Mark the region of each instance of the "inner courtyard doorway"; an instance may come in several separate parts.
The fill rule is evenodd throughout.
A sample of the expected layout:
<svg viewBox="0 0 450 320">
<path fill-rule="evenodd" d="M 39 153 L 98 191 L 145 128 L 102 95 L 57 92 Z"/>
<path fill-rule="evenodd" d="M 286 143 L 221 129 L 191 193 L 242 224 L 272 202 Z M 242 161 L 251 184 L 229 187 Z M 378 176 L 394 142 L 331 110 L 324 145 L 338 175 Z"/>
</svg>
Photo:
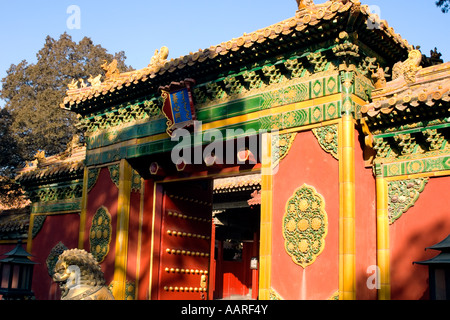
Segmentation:
<svg viewBox="0 0 450 320">
<path fill-rule="evenodd" d="M 214 255 L 215 267 L 214 299 L 257 299 L 258 295 L 259 259 L 260 217 L 260 175 L 246 175 L 214 180 L 213 205 L 213 220 L 215 237 L 215 251 Z"/>
<path fill-rule="evenodd" d="M 260 174 L 213 179 L 199 179 L 161 183 L 161 200 L 159 208 L 161 215 L 159 259 L 158 293 L 157 298 L 163 300 L 254 299 L 258 299 L 260 202 Z"/>
</svg>

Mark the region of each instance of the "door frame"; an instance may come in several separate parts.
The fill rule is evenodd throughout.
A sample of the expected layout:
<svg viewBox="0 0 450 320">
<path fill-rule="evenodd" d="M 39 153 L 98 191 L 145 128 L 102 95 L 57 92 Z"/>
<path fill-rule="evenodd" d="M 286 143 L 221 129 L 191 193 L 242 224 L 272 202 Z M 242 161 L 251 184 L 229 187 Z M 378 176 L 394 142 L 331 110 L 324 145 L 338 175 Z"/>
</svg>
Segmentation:
<svg viewBox="0 0 450 320">
<path fill-rule="evenodd" d="M 159 274 L 163 271 L 159 270 L 161 253 L 161 233 L 163 212 L 164 184 L 195 180 L 226 178 L 251 174 L 261 174 L 261 167 L 248 170 L 237 171 L 232 171 L 224 173 L 220 173 L 201 175 L 202 176 L 192 175 L 189 177 L 177 178 L 167 177 L 163 180 L 158 181 L 154 181 L 153 194 L 153 208 L 152 217 L 151 246 L 150 259 L 148 296 L 150 300 L 158 300 L 159 292 Z M 213 223 L 211 222 L 212 231 L 210 240 L 211 246 L 210 259 L 208 277 L 208 288 L 207 292 L 208 300 L 213 300 L 213 290 L 211 290 L 211 285 L 214 285 L 215 279 L 215 269 L 214 260 L 215 262 L 214 249 L 215 241 Z M 258 264 L 258 277 L 259 279 L 263 273 L 261 270 L 261 263 Z M 261 218 L 260 223 L 260 241 L 261 239 L 261 229 L 263 225 L 263 221 Z M 258 259 L 261 255 L 261 246 L 259 247 Z"/>
</svg>

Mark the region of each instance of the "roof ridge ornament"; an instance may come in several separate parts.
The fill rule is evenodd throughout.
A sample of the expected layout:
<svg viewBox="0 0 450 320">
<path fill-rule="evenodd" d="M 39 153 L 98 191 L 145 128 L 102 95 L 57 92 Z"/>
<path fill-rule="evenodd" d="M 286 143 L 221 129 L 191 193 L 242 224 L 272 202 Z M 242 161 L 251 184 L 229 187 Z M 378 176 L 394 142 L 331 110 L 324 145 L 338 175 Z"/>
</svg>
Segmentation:
<svg viewBox="0 0 450 320">
<path fill-rule="evenodd" d="M 298 6 L 298 10 L 301 10 L 311 6 L 315 5 L 313 0 L 296 0 Z"/>
<path fill-rule="evenodd" d="M 422 67 L 420 66 L 422 59 L 422 54 L 420 50 L 414 49 L 409 52 L 407 60 L 398 62 L 393 66 L 392 73 L 392 81 L 398 78 L 403 77 L 406 82 L 410 84 L 415 82 L 416 78 L 416 74 Z"/>
<path fill-rule="evenodd" d="M 168 47 L 164 46 L 159 49 L 161 50 L 156 49 L 148 67 L 152 72 L 156 72 L 167 62 L 168 54 L 169 56 L 169 51 Z"/>
<path fill-rule="evenodd" d="M 87 80 L 91 85 L 92 87 L 96 86 L 100 86 L 101 84 L 101 74 L 100 74 L 95 77 L 95 79 L 91 74 L 90 76 Z"/>
<path fill-rule="evenodd" d="M 33 161 L 31 161 L 31 167 L 38 167 L 42 166 L 46 159 L 45 150 L 38 150 L 35 155 Z"/>
<path fill-rule="evenodd" d="M 117 59 L 115 59 L 110 63 L 108 64 L 107 60 L 104 60 L 104 64 L 101 65 L 102 69 L 106 71 L 105 78 L 106 76 L 106 80 L 114 80 L 118 78 L 120 74 L 120 72 L 118 68 L 118 63 Z"/>
</svg>

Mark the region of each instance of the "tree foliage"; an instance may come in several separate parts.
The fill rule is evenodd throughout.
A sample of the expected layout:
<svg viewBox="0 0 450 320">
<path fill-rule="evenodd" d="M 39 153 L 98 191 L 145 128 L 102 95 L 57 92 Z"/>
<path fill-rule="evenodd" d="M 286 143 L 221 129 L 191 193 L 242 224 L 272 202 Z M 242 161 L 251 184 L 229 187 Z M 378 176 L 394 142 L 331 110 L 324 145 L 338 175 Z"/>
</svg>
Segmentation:
<svg viewBox="0 0 450 320">
<path fill-rule="evenodd" d="M 131 68 L 125 65 L 125 55 L 123 51 L 114 55 L 107 53 L 106 49 L 99 45 L 95 45 L 90 38 L 85 37 L 79 43 L 75 43 L 68 34 L 64 32 L 57 41 L 47 35 L 44 46 L 37 54 L 37 62 L 33 65 L 24 60 L 16 65 L 11 65 L 7 72 L 7 76 L 2 79 L 2 87 L 0 97 L 6 101 L 5 109 L 10 118 L 9 133 L 16 143 L 16 149 L 23 160 L 31 160 L 38 150 L 45 150 L 47 155 L 55 154 L 63 151 L 76 130 L 74 126 L 75 114 L 59 108 L 67 91 L 67 85 L 74 79 L 88 79 L 90 75 L 105 74 L 101 66 L 104 60 L 110 61 L 117 59 L 119 68 L 122 72 L 131 70 Z"/>
<path fill-rule="evenodd" d="M 436 6 L 440 8 L 443 13 L 447 13 L 450 9 L 450 0 L 438 0 L 434 3 L 436 3 Z"/>
<path fill-rule="evenodd" d="M 13 169 L 24 162 L 32 160 L 37 151 L 44 150 L 47 156 L 64 151 L 72 137 L 77 132 L 75 127 L 76 115 L 59 107 L 68 89 L 67 85 L 74 79 L 82 79 L 86 82 L 90 75 L 95 76 L 99 74 L 105 75 L 105 71 L 101 67 L 105 60 L 109 62 L 116 58 L 118 62 L 118 67 L 121 72 L 133 70 L 125 62 L 126 57 L 123 51 L 113 55 L 100 45 L 95 45 L 91 39 L 86 36 L 76 44 L 68 33 L 63 33 L 57 41 L 51 37 L 47 36 L 43 47 L 37 54 L 36 63 L 31 64 L 24 60 L 17 64 L 12 64 L 8 70 L 6 77 L 1 80 L 2 85 L 0 96 L 6 103 L 4 108 L 0 110 L 0 176 L 13 178 Z"/>
<path fill-rule="evenodd" d="M 20 156 L 18 154 L 17 145 L 12 137 L 10 129 L 12 121 L 12 117 L 6 109 L 0 109 L 0 184 L 0 209 L 3 203 L 8 206 L 13 206 L 18 205 L 21 200 L 22 192 L 17 184 L 14 183 L 13 177 L 15 168 L 20 164 L 21 160 Z"/>
</svg>

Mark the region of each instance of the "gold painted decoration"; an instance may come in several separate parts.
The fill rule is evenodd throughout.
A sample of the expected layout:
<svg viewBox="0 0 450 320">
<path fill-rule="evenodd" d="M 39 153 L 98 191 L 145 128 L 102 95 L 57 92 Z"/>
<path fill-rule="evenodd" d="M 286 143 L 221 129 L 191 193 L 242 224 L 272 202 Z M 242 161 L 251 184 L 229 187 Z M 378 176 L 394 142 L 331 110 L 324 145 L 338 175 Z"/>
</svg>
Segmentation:
<svg viewBox="0 0 450 320">
<path fill-rule="evenodd" d="M 137 171 L 133 169 L 132 171 L 131 184 L 131 188 L 132 192 L 139 192 L 142 186 L 142 180 L 140 175 Z"/>
<path fill-rule="evenodd" d="M 329 153 L 336 159 L 338 159 L 338 125 L 334 124 L 334 125 L 325 126 L 312 129 L 313 133 L 317 139 L 321 147 L 325 152 Z"/>
<path fill-rule="evenodd" d="M 135 300 L 136 298 L 135 292 L 136 290 L 136 285 L 134 281 L 126 280 L 125 289 L 125 300 Z"/>
<path fill-rule="evenodd" d="M 269 296 L 269 300 L 284 300 L 284 299 L 275 289 L 271 288 L 270 287 Z"/>
<path fill-rule="evenodd" d="M 282 159 L 286 157 L 291 147 L 297 134 L 295 131 L 294 133 L 290 133 L 278 135 L 273 135 L 272 140 L 272 164 L 273 168 L 277 166 Z"/>
<path fill-rule="evenodd" d="M 98 179 L 99 174 L 100 172 L 100 168 L 89 168 L 88 171 L 88 183 L 87 181 L 88 187 L 88 192 L 94 187 Z"/>
<path fill-rule="evenodd" d="M 293 195 L 287 202 L 283 219 L 283 236 L 285 240 L 285 249 L 294 262 L 304 268 L 313 263 L 319 254 L 323 251 L 325 244 L 325 239 L 328 229 L 328 218 L 325 209 L 325 202 L 323 197 L 316 191 L 314 187 L 305 184 L 296 190 Z"/>
<path fill-rule="evenodd" d="M 411 207 L 413 206 L 419 197 L 420 193 L 424 190 L 425 186 L 428 181 L 428 178 L 415 178 L 417 179 L 412 179 L 393 181 L 388 182 L 388 206 L 389 204 L 388 211 L 389 221 L 391 225 L 398 219 Z"/>
<path fill-rule="evenodd" d="M 340 293 L 338 289 L 336 292 L 334 292 L 332 296 L 327 299 L 328 300 L 339 300 Z"/>
<path fill-rule="evenodd" d="M 111 179 L 116 186 L 119 187 L 120 169 L 120 168 L 119 164 L 116 164 L 108 166 L 108 171 L 109 169 Z"/>
<path fill-rule="evenodd" d="M 112 229 L 111 222 L 111 216 L 107 209 L 102 205 L 97 211 L 92 220 L 89 236 L 90 244 L 90 251 L 96 260 L 100 263 L 102 262 L 108 253 L 111 240 Z"/>
</svg>

